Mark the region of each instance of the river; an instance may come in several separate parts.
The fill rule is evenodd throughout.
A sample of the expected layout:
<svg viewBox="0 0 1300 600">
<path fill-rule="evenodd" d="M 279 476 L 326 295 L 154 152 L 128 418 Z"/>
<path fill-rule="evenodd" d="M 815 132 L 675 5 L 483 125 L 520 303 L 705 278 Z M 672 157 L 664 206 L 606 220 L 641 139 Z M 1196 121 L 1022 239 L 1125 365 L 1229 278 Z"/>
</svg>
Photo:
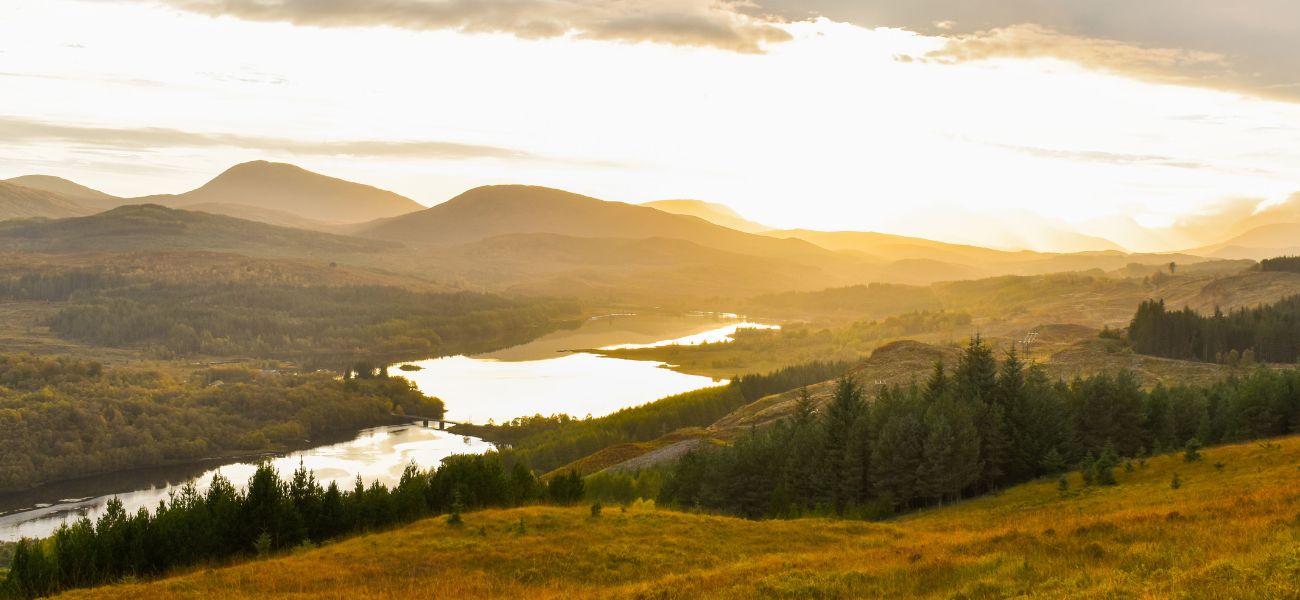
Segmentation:
<svg viewBox="0 0 1300 600">
<path fill-rule="evenodd" d="M 658 362 L 615 359 L 580 350 L 726 342 L 738 327 L 770 327 L 727 314 L 699 313 L 691 314 L 618 314 L 591 318 L 576 329 L 554 332 L 517 346 L 480 355 L 447 357 L 401 364 L 420 367 L 409 372 L 394 364 L 388 372 L 410 378 L 423 392 L 445 400 L 448 420 L 481 423 L 537 414 L 603 415 L 670 395 L 721 384 L 726 381 L 674 372 Z M 0 495 L 0 541 L 49 536 L 64 521 L 85 515 L 96 519 L 110 498 L 118 497 L 130 513 L 142 508 L 152 509 L 189 481 L 204 490 L 218 472 L 242 487 L 257 466 L 255 460 L 229 460 L 172 467 L 143 469 L 51 484 L 28 492 Z M 486 452 L 492 445 L 479 439 L 411 425 L 366 428 L 352 438 L 269 458 L 285 477 L 301 464 L 314 471 L 318 480 L 350 488 L 357 476 L 391 485 L 397 482 L 405 465 L 413 461 L 427 469 L 451 454 Z"/>
</svg>

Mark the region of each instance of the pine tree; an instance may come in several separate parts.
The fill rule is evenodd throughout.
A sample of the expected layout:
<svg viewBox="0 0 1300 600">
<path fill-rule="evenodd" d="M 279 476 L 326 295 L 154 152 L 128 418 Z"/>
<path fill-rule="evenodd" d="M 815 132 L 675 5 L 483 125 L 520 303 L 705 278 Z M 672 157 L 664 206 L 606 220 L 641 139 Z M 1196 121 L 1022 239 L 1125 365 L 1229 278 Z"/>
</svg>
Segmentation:
<svg viewBox="0 0 1300 600">
<path fill-rule="evenodd" d="M 804 426 L 812 422 L 815 414 L 815 406 L 806 386 L 801 386 L 799 391 L 794 410 L 793 417 L 796 426 Z"/>
<path fill-rule="evenodd" d="M 1104 485 L 1115 485 L 1118 483 L 1114 474 L 1114 469 L 1120 461 L 1113 445 L 1108 443 L 1100 456 L 1093 465 L 1094 480 L 1097 484 Z"/>
<path fill-rule="evenodd" d="M 994 401 L 997 385 L 997 362 L 991 349 L 984 344 L 980 336 L 976 335 L 971 340 L 967 348 L 961 353 L 954 374 L 955 389 L 959 398 L 987 403 Z"/>
<path fill-rule="evenodd" d="M 885 421 L 874 444 L 872 456 L 873 480 L 877 493 L 887 498 L 896 506 L 907 506 L 918 496 L 918 477 L 925 462 L 924 453 L 925 428 L 915 414 L 905 413 L 890 418 Z"/>
<path fill-rule="evenodd" d="M 1063 456 L 1054 447 L 1049 449 L 1048 453 L 1044 456 L 1041 462 L 1041 466 L 1044 471 L 1048 473 L 1059 473 L 1065 470 L 1066 466 L 1066 462 Z"/>
<path fill-rule="evenodd" d="M 978 479 L 981 471 L 979 461 L 979 435 L 969 411 L 957 402 L 945 401 L 927 407 L 924 419 L 926 434 L 922 452 L 923 456 L 918 492 L 923 496 L 937 499 L 941 505 L 946 499 L 959 497 L 962 490 Z"/>
<path fill-rule="evenodd" d="M 1202 446 L 1200 439 L 1192 438 L 1186 442 L 1184 449 L 1184 460 L 1187 462 L 1193 462 L 1198 461 L 1203 457 L 1199 452 Z"/>
<path fill-rule="evenodd" d="M 825 452 L 833 506 L 837 512 L 842 512 L 846 506 L 854 500 L 854 492 L 859 487 L 855 480 L 861 477 L 861 472 L 854 469 L 853 445 L 852 440 L 855 426 L 863 410 L 862 390 L 850 376 L 844 376 L 838 380 L 830 403 L 827 408 L 824 423 L 826 448 Z"/>
</svg>

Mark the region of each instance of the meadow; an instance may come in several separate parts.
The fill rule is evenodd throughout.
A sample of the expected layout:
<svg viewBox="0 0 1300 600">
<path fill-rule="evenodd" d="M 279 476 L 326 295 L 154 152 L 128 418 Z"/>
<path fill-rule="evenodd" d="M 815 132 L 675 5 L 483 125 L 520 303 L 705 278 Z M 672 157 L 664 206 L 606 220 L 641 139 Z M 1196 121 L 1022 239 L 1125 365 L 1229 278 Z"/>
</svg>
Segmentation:
<svg viewBox="0 0 1300 600">
<path fill-rule="evenodd" d="M 1064 492 L 1055 478 L 1027 483 L 986 497 L 881 522 L 815 519 L 755 521 L 654 508 L 650 503 L 605 507 L 597 517 L 590 508 L 531 507 L 466 513 L 459 527 L 434 517 L 403 528 L 226 568 L 205 568 L 153 583 L 130 583 L 70 593 L 67 598 L 239 598 L 253 595 L 278 598 L 517 597 L 540 598 L 837 598 L 860 597 L 974 598 L 1287 598 L 1300 593 L 1300 436 L 1207 449 L 1199 461 L 1187 462 L 1181 453 L 1158 456 L 1117 471 L 1117 486 L 1084 487 L 1078 473 L 1070 474 Z"/>
</svg>

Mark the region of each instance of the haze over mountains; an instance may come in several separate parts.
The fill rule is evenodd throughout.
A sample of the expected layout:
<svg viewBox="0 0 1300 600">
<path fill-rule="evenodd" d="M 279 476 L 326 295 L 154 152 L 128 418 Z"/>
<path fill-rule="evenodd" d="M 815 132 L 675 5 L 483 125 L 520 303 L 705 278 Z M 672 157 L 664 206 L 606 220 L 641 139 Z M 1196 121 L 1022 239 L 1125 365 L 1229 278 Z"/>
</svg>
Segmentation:
<svg viewBox="0 0 1300 600">
<path fill-rule="evenodd" d="M 327 223 L 352 223 L 372 219 L 394 216 L 422 209 L 422 205 L 406 197 L 370 186 L 314 173 L 293 165 L 260 161 L 255 161 L 234 166 L 199 188 L 182 194 L 151 196 L 135 199 L 137 203 L 150 202 L 176 207 L 241 216 L 240 212 L 258 216 L 258 210 L 291 215 L 301 219 Z"/>
<path fill-rule="evenodd" d="M 698 200 L 681 199 L 683 200 L 661 200 L 642 203 L 642 205 L 675 214 L 694 216 L 729 228 L 748 233 L 762 233 L 776 228 L 748 220 L 726 205 Z"/>
<path fill-rule="evenodd" d="M 246 252 L 260 255 L 332 257 L 454 281 L 469 287 L 553 294 L 601 294 L 632 290 L 651 296 L 661 292 L 645 281 L 692 292 L 738 296 L 782 290 L 807 290 L 869 282 L 918 284 L 1010 274 L 1027 275 L 1076 270 L 1131 271 L 1131 265 L 1190 264 L 1214 259 L 1254 259 L 1300 252 L 1300 199 L 1260 211 L 1237 210 L 1225 216 L 1224 237 L 1179 253 L 1128 253 L 1104 239 L 1065 229 L 1064 223 L 1025 225 L 1037 219 L 1026 212 L 1022 222 L 1002 222 L 999 227 L 1034 231 L 1068 247 L 1092 249 L 1078 252 L 1007 250 L 874 232 L 774 229 L 747 219 L 726 206 L 697 200 L 662 200 L 639 205 L 607 201 L 551 188 L 521 185 L 480 186 L 429 208 L 399 194 L 278 163 L 257 161 L 233 166 L 199 188 L 180 194 L 123 199 L 63 178 L 25 175 L 0 183 L 0 218 L 80 219 L 42 224 L 6 223 L 0 230 L 0 243 L 9 248 L 53 252 L 156 249 Z M 1172 240 L 1194 239 L 1216 229 L 1191 221 L 1167 230 L 1150 230 L 1129 220 L 1112 228 L 1128 239 L 1143 233 Z M 990 219 L 972 216 L 972 224 Z"/>
</svg>

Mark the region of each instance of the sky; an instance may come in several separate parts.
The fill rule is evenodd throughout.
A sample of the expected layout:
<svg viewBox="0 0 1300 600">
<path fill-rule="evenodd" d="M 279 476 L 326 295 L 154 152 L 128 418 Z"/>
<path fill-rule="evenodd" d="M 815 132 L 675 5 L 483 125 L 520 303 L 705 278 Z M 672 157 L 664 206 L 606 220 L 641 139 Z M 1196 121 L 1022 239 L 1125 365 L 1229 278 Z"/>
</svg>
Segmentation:
<svg viewBox="0 0 1300 600">
<path fill-rule="evenodd" d="M 473 187 L 501 183 L 534 183 L 624 202 L 690 197 L 728 204 L 752 220 L 783 228 L 875 230 L 998 245 L 991 218 L 1025 229 L 1076 228 L 1140 251 L 1191 240 L 1157 241 L 1122 234 L 1118 221 L 1159 228 L 1282 203 L 1300 186 L 1300 5 L 1290 0 L 1093 0 L 754 0 L 4 0 L 0 5 L 0 178 L 36 173 L 61 176 L 124 197 L 187 191 L 240 161 L 270 159 L 389 189 L 430 205 Z"/>
</svg>

